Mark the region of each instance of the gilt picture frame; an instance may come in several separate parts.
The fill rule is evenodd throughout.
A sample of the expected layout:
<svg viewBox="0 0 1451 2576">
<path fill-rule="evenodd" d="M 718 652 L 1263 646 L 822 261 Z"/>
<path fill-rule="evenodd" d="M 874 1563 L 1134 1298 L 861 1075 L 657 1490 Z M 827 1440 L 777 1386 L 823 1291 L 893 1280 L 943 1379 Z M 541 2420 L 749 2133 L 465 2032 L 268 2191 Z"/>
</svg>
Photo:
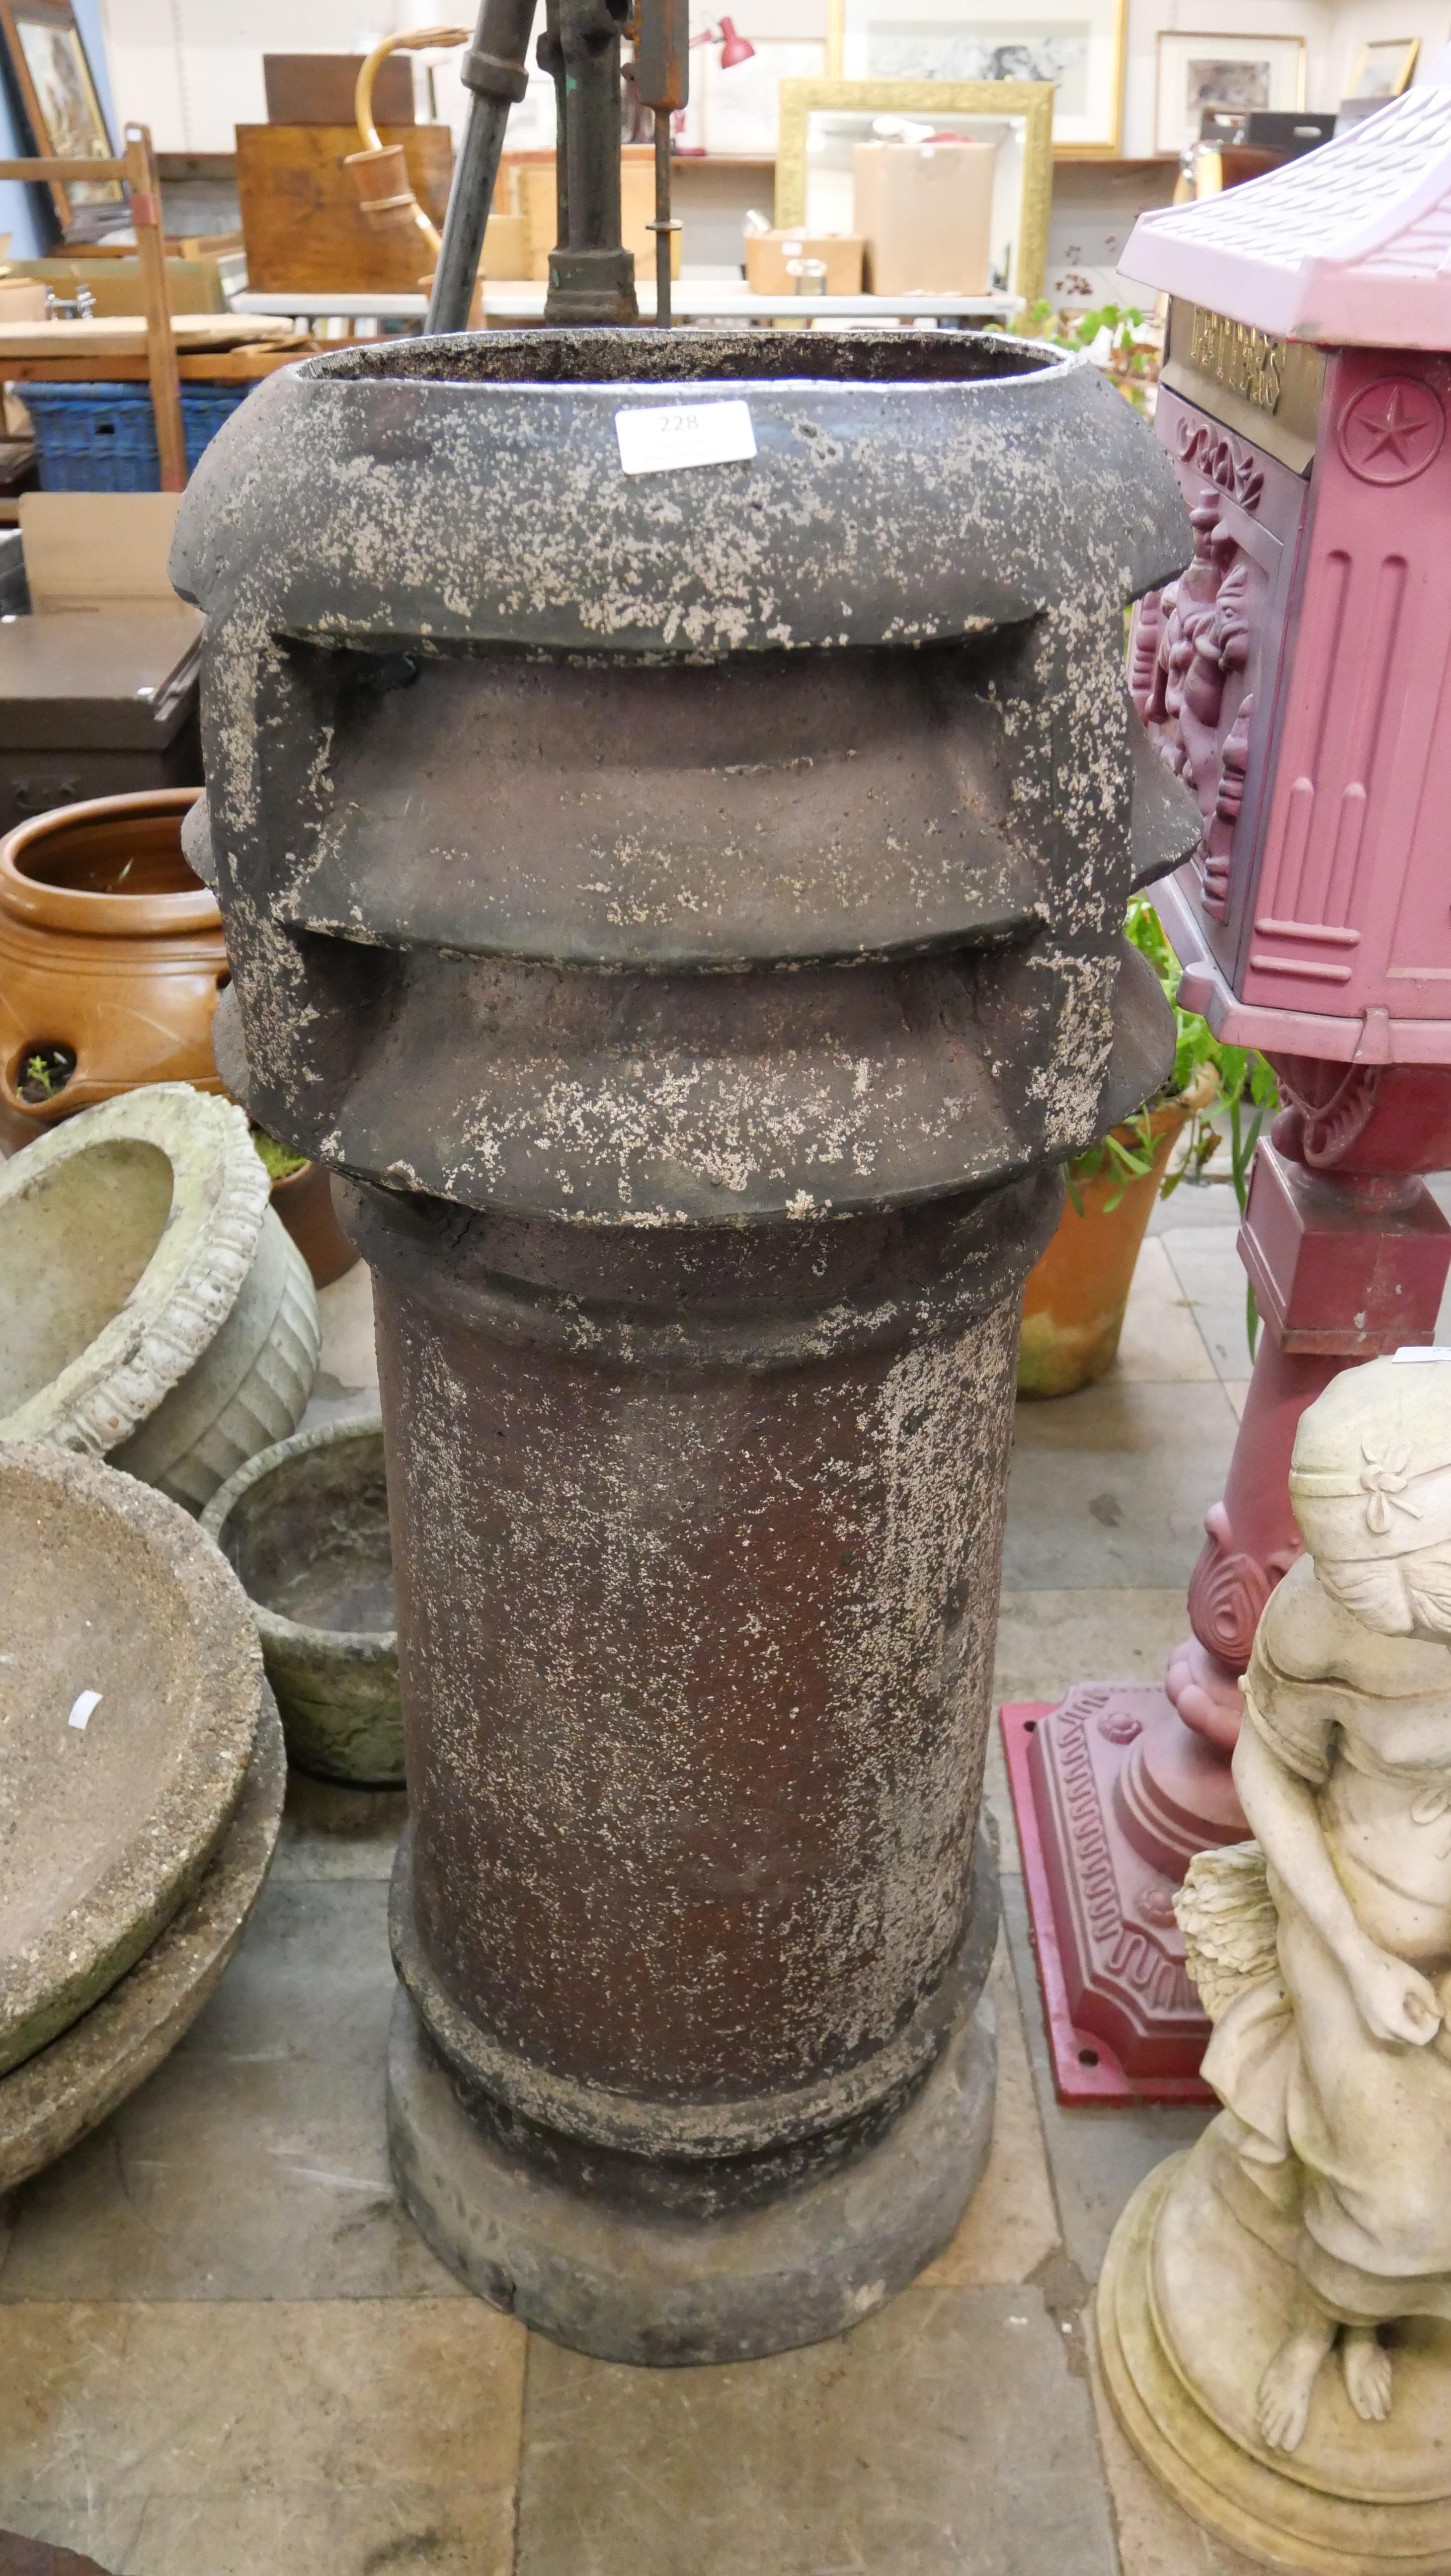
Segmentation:
<svg viewBox="0 0 1451 2576">
<path fill-rule="evenodd" d="M 1350 100 L 1389 100 L 1402 94 L 1411 82 L 1420 51 L 1420 38 L 1376 39 L 1361 45 L 1345 95 Z"/>
<path fill-rule="evenodd" d="M 104 159 L 115 157 L 106 117 L 72 0 L 0 0 L 0 40 L 37 157 Z M 124 190 L 118 180 L 47 182 L 61 228 L 69 227 L 79 206 L 124 202 Z"/>
<path fill-rule="evenodd" d="M 809 195 L 812 117 L 860 118 L 863 141 L 871 138 L 878 119 L 927 119 L 936 127 L 962 120 L 1011 125 L 1020 141 L 1020 179 L 1013 231 L 1010 290 L 1031 306 L 1043 295 L 1053 177 L 1053 85 L 1046 83 L 995 81 L 974 83 L 825 80 L 782 82 L 780 94 L 780 137 L 776 166 L 775 221 L 778 227 L 794 228 L 814 220 Z"/>
<path fill-rule="evenodd" d="M 1126 60 L 1128 0 L 830 0 L 827 72 L 835 78 L 933 81 L 954 84 L 1049 81 L 1054 87 L 1053 151 L 1057 160 L 1116 158 L 1121 153 Z"/>
</svg>

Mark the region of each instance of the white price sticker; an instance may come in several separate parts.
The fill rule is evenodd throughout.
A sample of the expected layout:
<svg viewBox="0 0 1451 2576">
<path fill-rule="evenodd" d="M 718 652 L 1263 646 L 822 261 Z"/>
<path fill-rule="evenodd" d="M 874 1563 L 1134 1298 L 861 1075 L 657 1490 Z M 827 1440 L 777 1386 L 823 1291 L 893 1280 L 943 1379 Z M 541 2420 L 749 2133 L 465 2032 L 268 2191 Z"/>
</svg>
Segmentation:
<svg viewBox="0 0 1451 2576">
<path fill-rule="evenodd" d="M 1451 1347 L 1430 1345 L 1426 1346 L 1400 1346 L 1392 1355 L 1394 1361 L 1403 1364 L 1433 1364 L 1451 1362 Z"/>
<path fill-rule="evenodd" d="M 630 475 L 755 458 L 757 448 L 749 406 L 745 399 L 716 402 L 619 410 L 615 419 L 622 469 Z"/>
</svg>

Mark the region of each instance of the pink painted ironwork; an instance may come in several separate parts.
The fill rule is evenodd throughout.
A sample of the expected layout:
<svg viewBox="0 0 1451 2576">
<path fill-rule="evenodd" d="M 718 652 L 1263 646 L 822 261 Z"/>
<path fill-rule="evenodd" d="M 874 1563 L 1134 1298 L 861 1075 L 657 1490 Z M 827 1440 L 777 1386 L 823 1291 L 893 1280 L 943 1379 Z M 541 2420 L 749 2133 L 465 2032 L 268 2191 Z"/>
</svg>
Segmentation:
<svg viewBox="0 0 1451 2576">
<path fill-rule="evenodd" d="M 1224 196 L 1141 218 L 1123 266 L 1175 298 L 1156 422 L 1186 500 L 1193 551 L 1180 578 L 1138 605 L 1130 643 L 1130 690 L 1163 759 L 1195 792 L 1203 822 L 1198 850 L 1153 896 L 1184 971 L 1179 997 L 1227 1040 L 1268 1054 L 1287 1105 L 1257 1156 L 1239 1246 L 1264 1327 L 1229 1475 L 1188 1588 L 1190 1634 L 1169 1660 L 1163 1686 L 1079 1683 L 1056 1711 L 1003 1711 L 1059 2093 L 1067 2100 L 1191 2099 L 1207 2026 L 1188 1987 L 1170 1900 L 1194 1851 L 1244 1834 L 1229 1768 L 1240 1719 L 1239 1683 L 1264 1602 L 1300 1550 L 1286 1479 L 1299 1415 L 1340 1368 L 1432 1338 L 1451 1259 L 1451 1232 L 1419 1176 L 1451 1163 L 1451 582 L 1451 88 L 1411 92 L 1325 148 Z"/>
</svg>

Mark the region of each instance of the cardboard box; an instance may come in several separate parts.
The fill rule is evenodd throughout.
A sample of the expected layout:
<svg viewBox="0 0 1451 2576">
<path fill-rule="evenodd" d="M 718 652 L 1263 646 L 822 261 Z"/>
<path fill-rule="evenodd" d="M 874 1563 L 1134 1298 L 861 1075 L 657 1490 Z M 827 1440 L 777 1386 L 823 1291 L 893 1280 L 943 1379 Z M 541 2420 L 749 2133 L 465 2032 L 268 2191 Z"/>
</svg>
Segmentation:
<svg viewBox="0 0 1451 2576">
<path fill-rule="evenodd" d="M 866 242 L 868 291 L 886 294 L 925 292 L 981 293 L 988 289 L 991 263 L 991 218 L 997 147 L 969 139 L 923 144 L 873 143 L 854 148 L 855 223 Z"/>
<path fill-rule="evenodd" d="M 832 296 L 862 293 L 864 242 L 858 235 L 809 234 L 799 228 L 745 236 L 745 278 L 751 292 L 779 296 L 797 292 L 797 281 L 790 275 L 790 262 L 804 258 L 822 261 L 826 269 L 824 292 Z"/>
<path fill-rule="evenodd" d="M 28 277 L 0 276 L 0 321 L 44 321 L 46 317 L 46 286 Z"/>
<path fill-rule="evenodd" d="M 522 280 L 528 277 L 528 244 L 526 223 L 522 213 L 489 213 L 479 273 L 486 280 Z"/>
<path fill-rule="evenodd" d="M 647 228 L 655 213 L 655 180 L 653 148 L 629 148 L 621 155 L 621 241 L 634 258 L 637 283 L 653 281 L 655 274 L 655 236 Z M 554 154 L 515 162 L 519 208 L 526 226 L 528 246 L 528 276 L 535 281 L 548 280 L 550 251 L 557 241 L 557 197 Z M 672 277 L 680 276 L 681 235 L 672 235 Z"/>
<path fill-rule="evenodd" d="M 205 619 L 175 596 L 165 570 L 180 496 L 173 494 L 76 494 L 55 492 L 22 495 L 18 542 L 25 564 L 11 568 L 0 621 L 0 831 L 41 810 L 93 797 L 201 783 L 197 697 L 198 662 Z"/>
<path fill-rule="evenodd" d="M 35 614 L 117 607 L 163 607 L 199 637 L 204 622 L 199 612 L 178 600 L 167 569 L 180 498 L 174 493 L 125 494 L 37 492 L 21 496 L 19 518 L 31 604 Z"/>
<path fill-rule="evenodd" d="M 7 286 L 24 282 L 40 288 L 39 312 L 44 315 L 44 289 L 51 288 L 59 299 L 72 301 L 82 283 L 91 291 L 97 316 L 142 315 L 147 310 L 139 260 L 135 258 L 62 258 L 10 263 L 8 274 L 0 283 Z M 168 256 L 165 263 L 169 309 L 173 314 L 224 313 L 229 309 L 216 256 L 187 259 Z M 6 319 L 29 318 L 7 303 L 3 314 Z"/>
</svg>

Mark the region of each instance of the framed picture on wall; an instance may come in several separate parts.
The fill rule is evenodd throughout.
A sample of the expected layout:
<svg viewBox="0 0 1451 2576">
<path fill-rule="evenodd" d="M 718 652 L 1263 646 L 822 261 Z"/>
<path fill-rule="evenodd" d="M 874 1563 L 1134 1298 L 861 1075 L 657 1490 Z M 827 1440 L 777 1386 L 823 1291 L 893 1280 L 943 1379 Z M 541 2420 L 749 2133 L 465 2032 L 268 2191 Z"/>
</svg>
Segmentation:
<svg viewBox="0 0 1451 2576">
<path fill-rule="evenodd" d="M 1294 112 L 1305 105 L 1305 43 L 1301 37 L 1176 33 L 1161 32 L 1157 39 L 1156 152 L 1167 155 L 1184 151 L 1198 140 L 1205 109 Z"/>
<path fill-rule="evenodd" d="M 831 78 L 971 84 L 1005 81 L 1055 84 L 1053 147 L 1057 158 L 1113 158 L 1120 152 L 1128 0 L 1022 0 L 832 0 L 828 68 Z"/>
<path fill-rule="evenodd" d="M 1399 95 L 1408 87 L 1418 59 L 1420 39 L 1374 40 L 1361 46 L 1345 95 L 1352 100 L 1388 100 Z"/>
<path fill-rule="evenodd" d="M 113 157 L 113 148 L 101 102 L 71 0 L 0 0 L 0 37 L 38 157 L 105 159 Z M 77 208 L 125 201 L 120 181 L 48 183 L 61 226 L 70 226 Z"/>
</svg>

